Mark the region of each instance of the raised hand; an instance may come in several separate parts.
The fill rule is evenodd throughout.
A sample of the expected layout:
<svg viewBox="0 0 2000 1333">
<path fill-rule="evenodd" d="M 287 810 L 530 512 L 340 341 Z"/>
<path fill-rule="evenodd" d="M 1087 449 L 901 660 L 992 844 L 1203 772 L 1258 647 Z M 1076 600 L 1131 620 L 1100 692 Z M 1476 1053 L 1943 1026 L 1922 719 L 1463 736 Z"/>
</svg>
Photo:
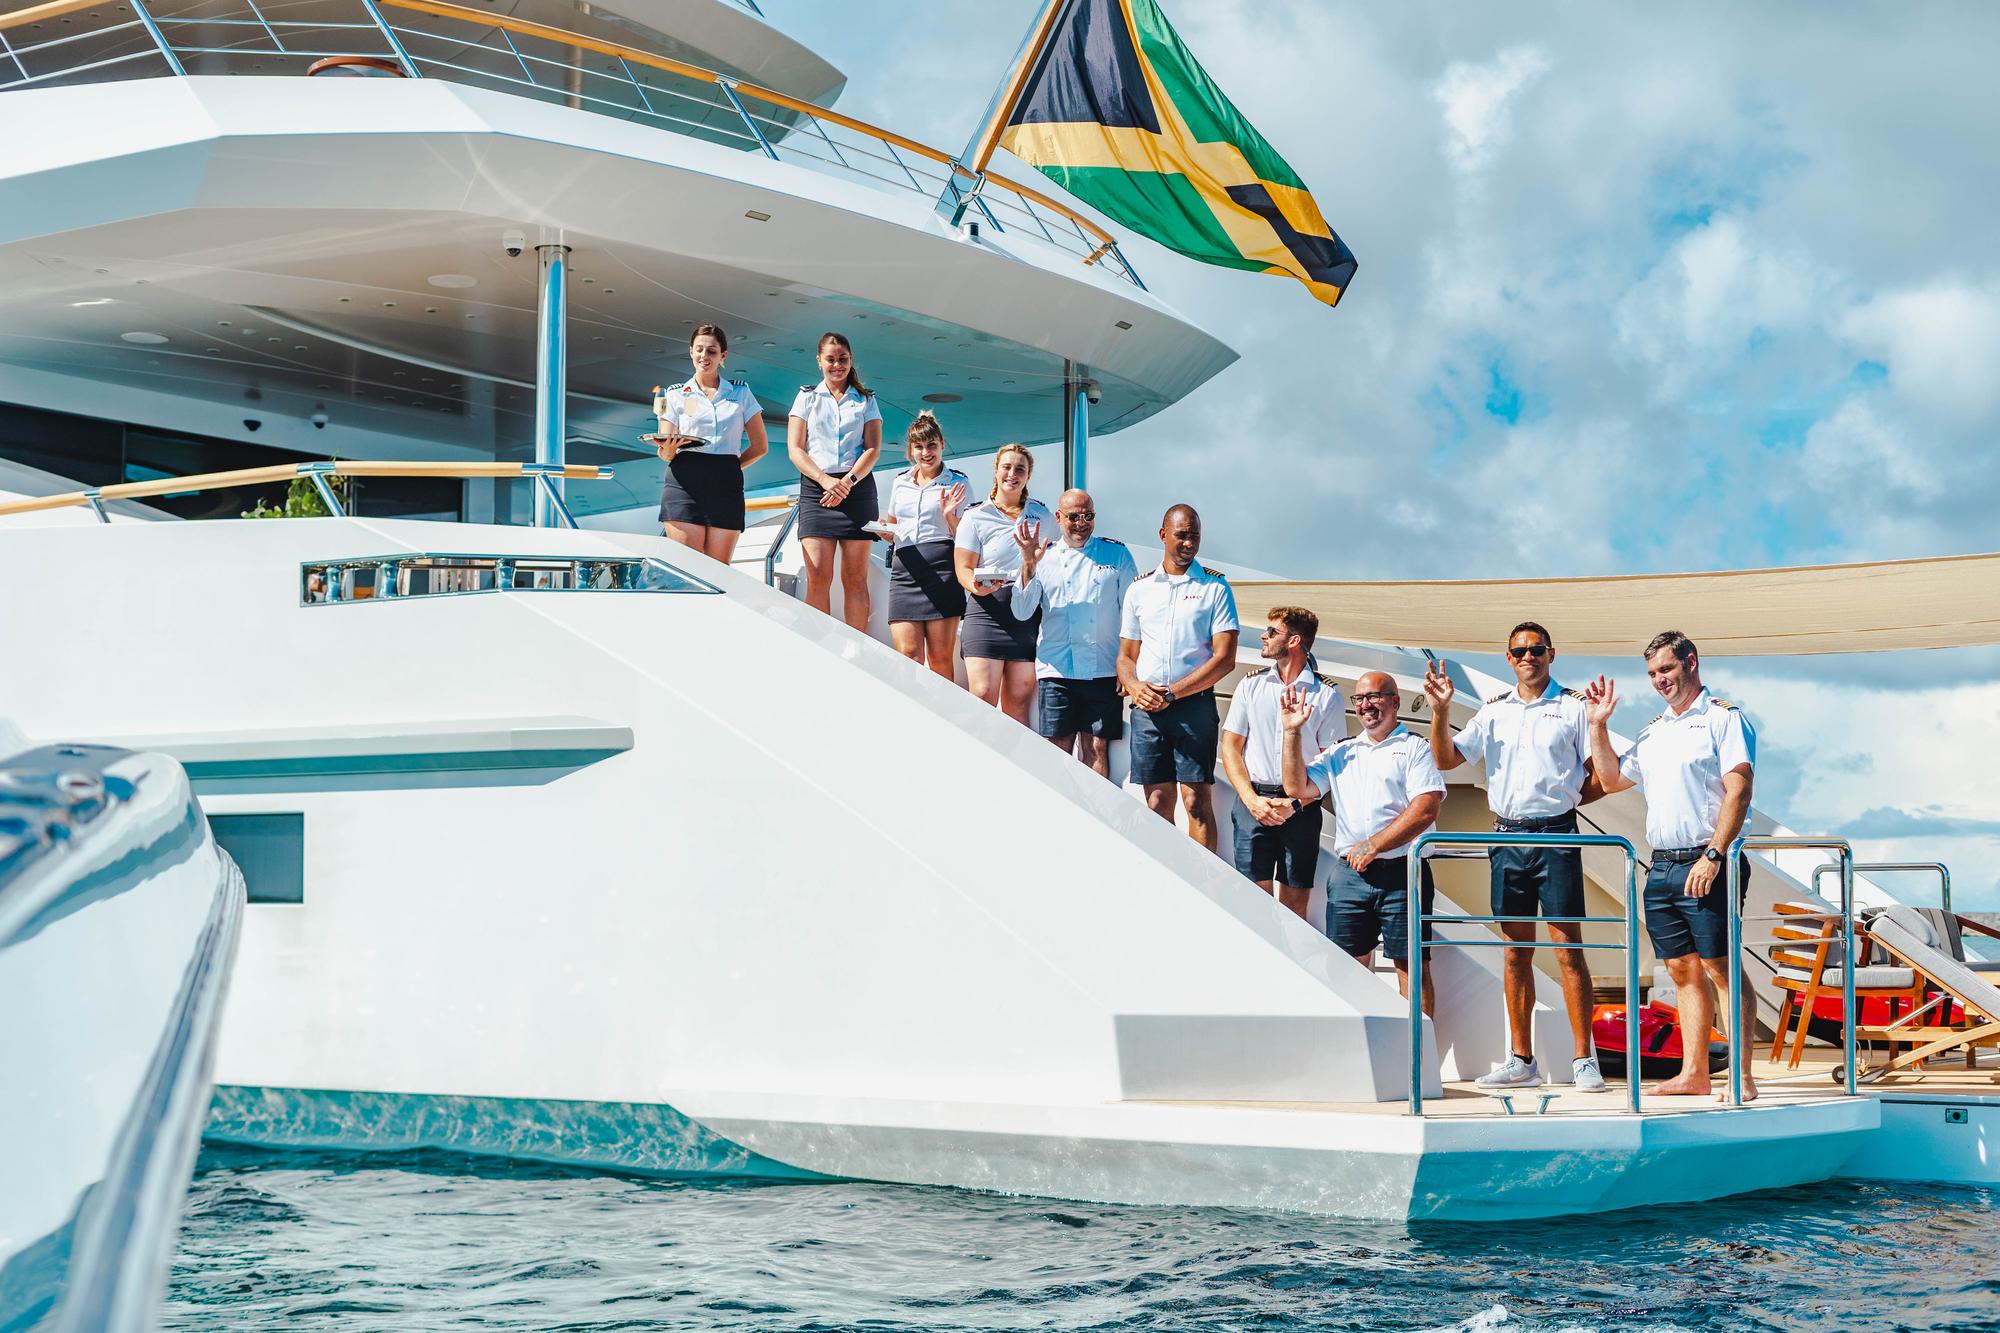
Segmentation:
<svg viewBox="0 0 2000 1333">
<path fill-rule="evenodd" d="M 1450 704 L 1455 696 L 1455 685 L 1442 662 L 1432 661 L 1427 664 L 1423 689 L 1425 695 L 1432 705 L 1434 715 L 1448 717 Z"/>
<path fill-rule="evenodd" d="M 1032 562 L 1042 549 L 1039 538 L 1039 524 L 1023 517 L 1013 530 L 1013 539 L 1021 551 L 1025 561 Z"/>
<path fill-rule="evenodd" d="M 965 483 L 955 483 L 937 493 L 941 515 L 948 516 L 956 512 L 965 502 L 967 495 Z"/>
<path fill-rule="evenodd" d="M 1301 688 L 1295 684 L 1285 686 L 1280 695 L 1280 717 L 1282 729 L 1286 732 L 1299 732 L 1304 728 L 1314 712 L 1314 706 Z"/>
<path fill-rule="evenodd" d="M 1586 685 L 1584 692 L 1587 720 L 1593 725 L 1609 723 L 1615 711 L 1617 701 L 1614 683 L 1607 677 L 1600 675 L 1597 680 Z"/>
</svg>

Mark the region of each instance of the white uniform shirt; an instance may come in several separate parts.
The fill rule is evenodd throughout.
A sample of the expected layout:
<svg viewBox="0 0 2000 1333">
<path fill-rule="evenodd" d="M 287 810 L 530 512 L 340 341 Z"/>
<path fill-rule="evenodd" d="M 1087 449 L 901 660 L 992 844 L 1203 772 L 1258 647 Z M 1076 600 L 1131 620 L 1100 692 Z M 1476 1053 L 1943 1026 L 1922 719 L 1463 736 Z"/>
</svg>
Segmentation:
<svg viewBox="0 0 2000 1333">
<path fill-rule="evenodd" d="M 836 476 L 845 473 L 857 464 L 865 447 L 864 428 L 869 421 L 880 422 L 882 416 L 878 400 L 873 394 L 864 395 L 848 385 L 837 400 L 823 381 L 801 387 L 788 416 L 803 420 L 807 426 L 807 453 L 822 470 Z"/>
<path fill-rule="evenodd" d="M 1244 760 L 1253 784 L 1278 784 L 1282 782 L 1283 735 L 1279 703 L 1284 684 L 1275 668 L 1267 667 L 1247 675 L 1238 685 L 1223 725 L 1223 731 L 1246 737 Z M 1319 755 L 1348 735 L 1344 699 L 1337 685 L 1306 668 L 1296 681 L 1314 710 L 1301 734 L 1302 752 L 1309 757 Z"/>
<path fill-rule="evenodd" d="M 898 474 L 891 486 L 888 513 L 899 529 L 896 545 L 911 545 L 923 542 L 952 540 L 954 535 L 943 514 L 943 495 L 954 485 L 968 485 L 968 504 L 970 503 L 969 478 L 964 474 L 946 466 L 931 482 L 918 484 L 914 467 Z"/>
<path fill-rule="evenodd" d="M 1011 607 L 1016 617 L 1027 618 L 1039 607 L 1044 611 L 1037 648 L 1037 678 L 1087 680 L 1116 676 L 1123 597 L 1136 578 L 1136 564 L 1128 549 L 1117 540 L 1094 536 L 1080 549 L 1058 540 L 1040 555 L 1034 576 L 1014 592 Z"/>
<path fill-rule="evenodd" d="M 1620 773 L 1643 788 L 1647 802 L 1647 841 L 1656 849 L 1685 849 L 1703 846 L 1714 836 L 1723 797 L 1722 776 L 1742 765 L 1754 765 L 1755 733 L 1736 706 L 1712 699 L 1705 687 L 1683 713 L 1662 712 L 1620 756 Z"/>
<path fill-rule="evenodd" d="M 1124 598 L 1120 638 L 1142 643 L 1136 671 L 1141 681 L 1165 688 L 1209 660 L 1214 635 L 1240 630 L 1233 592 L 1225 577 L 1196 563 L 1184 576 L 1169 576 L 1162 567 L 1135 581 Z"/>
<path fill-rule="evenodd" d="M 1332 793 L 1335 811 L 1335 849 L 1338 854 L 1375 835 L 1404 812 L 1420 794 L 1447 789 L 1427 742 L 1400 724 L 1378 743 L 1369 741 L 1365 733 L 1344 739 L 1308 762 L 1307 778 L 1323 794 Z M 1429 829 L 1427 825 L 1401 846 L 1377 853 L 1380 858 L 1406 857 L 1415 838 Z"/>
<path fill-rule="evenodd" d="M 955 550 L 978 552 L 976 567 L 1001 571 L 1001 581 L 1016 582 L 1023 564 L 1020 549 L 1013 536 L 1017 524 L 1022 521 L 1039 526 L 1040 540 L 1046 540 L 1055 529 L 1055 516 L 1042 501 L 1029 499 L 1018 517 L 1011 518 L 990 500 L 971 505 L 961 518 L 955 541 Z M 1027 612 L 1016 612 L 1024 618 Z"/>
<path fill-rule="evenodd" d="M 1589 754 L 1587 713 L 1582 697 L 1559 686 L 1552 678 L 1538 700 L 1522 700 L 1518 687 L 1486 701 L 1472 720 L 1454 739 L 1455 746 L 1468 762 L 1484 762 L 1489 806 L 1497 817 L 1507 820 L 1543 820 L 1575 810 L 1585 779 L 1585 764 Z"/>
<path fill-rule="evenodd" d="M 747 385 L 741 380 L 723 380 L 713 399 L 693 379 L 665 390 L 666 422 L 684 435 L 700 437 L 708 441 L 700 453 L 729 456 L 741 456 L 747 423 L 761 414 L 761 406 Z"/>
</svg>

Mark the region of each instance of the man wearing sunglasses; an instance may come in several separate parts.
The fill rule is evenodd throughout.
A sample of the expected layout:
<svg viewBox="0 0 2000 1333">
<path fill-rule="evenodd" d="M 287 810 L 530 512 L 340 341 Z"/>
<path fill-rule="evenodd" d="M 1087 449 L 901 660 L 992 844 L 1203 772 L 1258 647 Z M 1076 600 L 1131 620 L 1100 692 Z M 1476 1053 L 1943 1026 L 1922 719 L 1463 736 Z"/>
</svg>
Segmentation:
<svg viewBox="0 0 2000 1333">
<path fill-rule="evenodd" d="M 1279 695 L 1290 686 L 1302 690 L 1315 711 L 1301 745 L 1308 756 L 1317 755 L 1347 736 L 1345 707 L 1337 684 L 1311 670 L 1310 652 L 1318 627 L 1318 616 L 1303 607 L 1273 606 L 1261 638 L 1260 656 L 1274 665 L 1249 673 L 1236 687 L 1223 726 L 1220 751 L 1224 774 L 1239 798 L 1233 821 L 1236 869 L 1300 917 L 1305 919 L 1318 861 L 1323 812 L 1317 803 L 1300 802 L 1287 795 L 1283 782 Z"/>
<path fill-rule="evenodd" d="M 1070 753 L 1101 776 L 1109 777 L 1109 745 L 1123 735 L 1123 703 L 1118 693 L 1117 670 L 1123 597 L 1137 576 L 1135 562 L 1127 547 L 1114 539 L 1094 536 L 1095 512 L 1091 495 L 1073 488 L 1059 496 L 1056 513 L 1061 539 L 1045 547 L 1034 541 L 1023 543 L 1023 563 L 1012 610 L 1023 619 L 1043 609 L 1036 654 L 1038 731 L 1066 754 Z"/>
<path fill-rule="evenodd" d="M 1484 764 L 1489 805 L 1501 833 L 1575 833 L 1577 805 L 1603 794 L 1591 768 L 1588 714 L 1582 694 L 1560 687 L 1550 674 L 1556 654 L 1548 631 L 1536 622 L 1522 622 L 1511 631 L 1505 648 L 1518 685 L 1488 699 L 1454 740 L 1449 723 L 1455 686 L 1441 662 L 1427 667 L 1425 693 L 1431 704 L 1430 749 L 1440 770 L 1449 771 L 1469 761 Z M 1551 938 L 1560 945 L 1581 942 L 1581 925 L 1560 919 L 1585 916 L 1584 878 L 1579 850 L 1530 847 L 1493 847 L 1490 853 L 1492 915 L 1526 919 L 1501 924 L 1505 938 L 1526 943 L 1535 939 L 1535 916 L 1546 917 Z M 1533 1052 L 1533 949 L 1505 949 L 1504 988 L 1512 1048 L 1507 1062 L 1475 1082 L 1487 1089 L 1534 1087 L 1545 1082 Z M 1577 1091 L 1599 1091 L 1606 1086 L 1590 1044 L 1591 982 L 1581 949 L 1559 948 L 1556 953 L 1573 1040 L 1572 1082 Z"/>
</svg>

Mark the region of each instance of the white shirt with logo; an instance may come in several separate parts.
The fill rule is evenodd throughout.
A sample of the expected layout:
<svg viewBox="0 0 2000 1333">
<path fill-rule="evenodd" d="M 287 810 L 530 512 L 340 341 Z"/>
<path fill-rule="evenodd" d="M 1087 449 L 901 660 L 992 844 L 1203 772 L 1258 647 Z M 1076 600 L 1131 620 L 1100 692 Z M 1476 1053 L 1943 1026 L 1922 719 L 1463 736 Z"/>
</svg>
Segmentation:
<svg viewBox="0 0 2000 1333">
<path fill-rule="evenodd" d="M 1016 583 L 1023 564 L 1021 552 L 1013 534 L 1018 523 L 1024 521 L 1039 529 L 1040 540 L 1046 540 L 1054 530 L 1056 521 L 1052 512 L 1039 500 L 1029 499 L 1018 516 L 1012 518 L 990 500 L 971 505 L 961 518 L 955 540 L 955 549 L 979 554 L 976 567 L 999 571 L 999 581 Z M 1017 605 L 1014 614 L 1025 619 L 1032 612 L 1019 610 Z"/>
<path fill-rule="evenodd" d="M 1244 677 L 1235 690 L 1222 730 L 1246 738 L 1244 758 L 1251 782 L 1265 785 L 1282 783 L 1283 734 L 1279 701 L 1285 685 L 1275 667 L 1265 667 Z M 1337 685 L 1306 668 L 1294 682 L 1314 709 L 1301 733 L 1302 754 L 1317 756 L 1347 736 L 1344 696 Z"/>
<path fill-rule="evenodd" d="M 1116 676 L 1123 598 L 1136 578 L 1136 564 L 1128 548 L 1114 539 L 1094 536 L 1080 548 L 1058 540 L 1039 556 L 1034 576 L 1013 593 L 1012 611 L 1024 619 L 1040 607 L 1044 613 L 1037 647 L 1036 668 L 1037 678 L 1085 680 Z"/>
<path fill-rule="evenodd" d="M 1575 810 L 1585 779 L 1589 748 L 1587 711 L 1582 697 L 1550 680 L 1539 698 L 1525 701 L 1516 688 L 1487 700 L 1475 716 L 1453 739 L 1457 750 L 1469 761 L 1485 765 L 1487 797 L 1492 813 L 1504 820 L 1546 819 Z"/>
<path fill-rule="evenodd" d="M 903 471 L 892 482 L 887 513 L 900 529 L 894 544 L 901 546 L 934 541 L 951 541 L 954 535 L 943 514 L 943 496 L 954 484 L 970 486 L 966 474 L 946 467 L 932 481 L 919 483 L 914 468 Z"/>
<path fill-rule="evenodd" d="M 817 384 L 802 386 L 788 415 L 803 420 L 807 427 L 807 453 L 824 472 L 837 476 L 855 467 L 865 449 L 864 428 L 869 421 L 880 422 L 882 417 L 878 399 L 872 394 L 863 394 L 848 384 L 837 400 L 823 381 Z"/>
<path fill-rule="evenodd" d="M 1712 698 L 1705 687 L 1682 713 L 1663 712 L 1647 725 L 1620 757 L 1620 774 L 1643 789 L 1647 803 L 1646 839 L 1656 849 L 1688 849 L 1706 845 L 1714 836 L 1723 798 L 1723 776 L 1741 766 L 1754 766 L 1755 731 L 1736 706 Z"/>
<path fill-rule="evenodd" d="M 761 414 L 761 406 L 747 385 L 741 380 L 723 380 L 713 398 L 697 383 L 692 379 L 665 390 L 666 423 L 683 435 L 700 438 L 706 441 L 701 453 L 723 456 L 741 456 L 747 423 Z"/>
<path fill-rule="evenodd" d="M 1365 733 L 1344 739 L 1309 761 L 1307 779 L 1323 794 L 1332 793 L 1335 813 L 1335 851 L 1341 853 L 1381 832 L 1423 794 L 1447 790 L 1428 743 L 1400 724 L 1379 742 L 1370 742 Z M 1410 840 L 1398 847 L 1378 852 L 1378 858 L 1406 857 L 1414 840 L 1429 828 L 1415 829 Z"/>
<path fill-rule="evenodd" d="M 1120 638 L 1141 643 L 1136 672 L 1141 680 L 1165 688 L 1210 660 L 1214 636 L 1241 630 L 1233 593 L 1225 577 L 1196 563 L 1184 575 L 1168 575 L 1163 567 L 1135 581 L 1124 597 Z"/>
</svg>

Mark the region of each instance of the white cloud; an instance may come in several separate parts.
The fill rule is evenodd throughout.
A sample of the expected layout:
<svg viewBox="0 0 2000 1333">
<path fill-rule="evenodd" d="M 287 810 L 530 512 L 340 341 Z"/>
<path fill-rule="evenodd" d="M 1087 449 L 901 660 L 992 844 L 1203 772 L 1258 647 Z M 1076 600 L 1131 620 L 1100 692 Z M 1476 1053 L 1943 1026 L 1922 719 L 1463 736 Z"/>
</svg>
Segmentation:
<svg viewBox="0 0 2000 1333">
<path fill-rule="evenodd" d="M 1801 458 L 1817 489 L 1830 497 L 1868 497 L 1877 503 L 1892 496 L 1921 500 L 1937 497 L 1948 485 L 1949 478 L 1921 446 L 1882 419 L 1870 396 L 1858 395 L 1849 398 L 1829 415 L 1810 428 Z"/>
<path fill-rule="evenodd" d="M 1474 174 L 1484 168 L 1495 149 L 1505 141 L 1509 132 L 1509 102 L 1548 71 L 1551 63 L 1546 51 L 1530 44 L 1509 47 L 1484 63 L 1457 61 L 1448 66 L 1432 87 L 1432 94 L 1441 108 L 1446 132 L 1445 148 L 1454 166 L 1463 174 Z"/>
<path fill-rule="evenodd" d="M 1948 419 L 1966 423 L 1991 416 L 2000 402 L 2000 281 L 1989 280 L 1977 285 L 1947 278 L 1915 288 L 1882 293 L 1852 309 L 1840 323 L 1840 333 L 1868 356 L 1885 364 L 1896 390 Z"/>
</svg>

